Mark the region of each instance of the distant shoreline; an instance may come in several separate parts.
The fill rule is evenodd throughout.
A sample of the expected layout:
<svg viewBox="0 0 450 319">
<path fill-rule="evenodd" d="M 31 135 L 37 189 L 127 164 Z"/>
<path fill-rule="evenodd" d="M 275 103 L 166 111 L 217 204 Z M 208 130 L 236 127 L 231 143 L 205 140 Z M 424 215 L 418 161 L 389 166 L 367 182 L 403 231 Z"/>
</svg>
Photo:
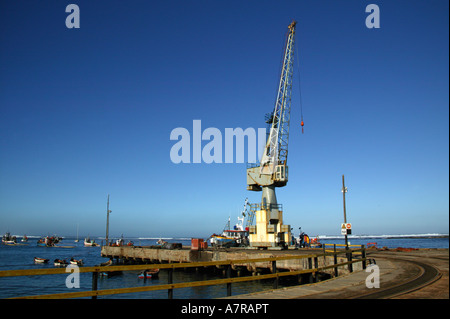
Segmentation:
<svg viewBox="0 0 450 319">
<path fill-rule="evenodd" d="M 349 235 L 348 238 L 351 239 L 422 239 L 445 238 L 449 238 L 449 234 L 433 234 L 410 234 L 400 235 L 402 234 L 394 235 Z M 160 239 L 169 240 L 191 240 L 191 238 L 202 238 L 202 236 L 195 236 L 191 237 L 187 236 L 175 236 L 171 237 L 167 236 L 158 237 L 154 236 L 124 236 L 123 238 L 127 239 L 140 240 L 156 240 Z M 345 237 L 342 235 L 317 235 L 320 239 L 325 240 L 343 239 Z M 38 239 L 46 236 L 28 235 L 26 236 L 30 239 Z M 104 235 L 98 236 L 93 236 L 89 236 L 96 239 L 105 239 Z M 59 236 L 63 238 L 76 238 L 76 235 L 70 235 L 66 236 Z M 120 238 L 120 236 L 110 236 L 110 239 L 115 238 Z M 24 235 L 13 235 L 21 239 Z M 79 236 L 80 241 L 84 239 L 83 236 Z M 311 237 L 316 237 L 315 235 L 307 234 Z"/>
<path fill-rule="evenodd" d="M 348 238 L 351 239 L 420 239 L 449 238 L 449 234 L 438 234 L 434 235 L 430 234 L 423 234 L 415 235 L 411 234 L 413 235 L 349 235 Z M 325 240 L 330 239 L 343 239 L 344 237 L 343 235 L 339 236 L 338 235 L 334 236 L 330 235 L 329 236 L 325 235 L 319 235 L 318 237 L 321 239 Z"/>
</svg>

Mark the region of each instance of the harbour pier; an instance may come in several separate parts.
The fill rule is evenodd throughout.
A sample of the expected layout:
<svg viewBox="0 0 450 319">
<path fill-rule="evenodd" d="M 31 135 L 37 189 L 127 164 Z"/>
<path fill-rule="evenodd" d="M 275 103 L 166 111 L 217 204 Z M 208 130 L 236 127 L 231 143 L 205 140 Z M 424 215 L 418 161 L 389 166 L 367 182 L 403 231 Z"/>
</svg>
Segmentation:
<svg viewBox="0 0 450 319">
<path fill-rule="evenodd" d="M 189 246 L 185 246 L 181 249 L 159 249 L 151 247 L 135 246 L 122 246 L 118 247 L 108 246 L 102 246 L 101 251 L 101 256 L 113 259 L 119 264 L 152 264 L 185 263 L 233 261 L 231 268 L 239 275 L 248 272 L 255 274 L 279 272 L 296 272 L 316 268 L 321 269 L 321 273 L 333 276 L 361 270 L 365 267 L 365 263 L 361 262 L 345 264 L 353 259 L 365 258 L 364 253 L 354 254 L 350 257 L 346 253 L 336 254 L 332 252 L 328 255 L 324 249 L 303 249 L 273 250 L 258 250 L 239 248 L 215 249 L 191 250 Z M 274 263 L 267 259 L 279 257 L 276 263 L 276 269 L 274 269 Z M 212 265 L 212 267 L 220 268 L 220 265 Z M 340 266 L 332 267 L 332 266 L 340 263 Z M 266 259 L 262 261 L 257 261 L 260 259 Z M 333 251 L 336 252 L 335 246 Z"/>
</svg>

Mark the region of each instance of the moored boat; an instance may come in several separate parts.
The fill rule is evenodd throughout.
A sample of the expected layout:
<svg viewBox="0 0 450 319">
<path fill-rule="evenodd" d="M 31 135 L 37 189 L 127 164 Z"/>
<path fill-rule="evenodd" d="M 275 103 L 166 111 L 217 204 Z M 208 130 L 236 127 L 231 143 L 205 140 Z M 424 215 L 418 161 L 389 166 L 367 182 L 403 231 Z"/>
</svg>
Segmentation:
<svg viewBox="0 0 450 319">
<path fill-rule="evenodd" d="M 149 269 L 144 271 L 140 273 L 139 272 L 138 278 L 141 279 L 145 279 L 143 278 L 149 279 L 153 278 L 153 279 L 158 277 L 159 271 L 159 269 Z"/>
<path fill-rule="evenodd" d="M 36 257 L 34 257 L 34 262 L 37 263 L 48 263 L 49 259 L 42 258 Z"/>
<path fill-rule="evenodd" d="M 84 263 L 82 259 L 77 260 L 72 257 L 70 260 L 70 264 L 76 265 L 78 266 L 82 266 Z"/>
<path fill-rule="evenodd" d="M 62 237 L 54 236 L 48 236 L 40 238 L 37 242 L 38 247 L 39 246 L 48 247 L 53 247 L 57 245 L 62 239 Z"/>
<path fill-rule="evenodd" d="M 98 275 L 106 277 L 110 277 L 122 274 L 122 271 L 103 271 L 98 273 L 100 274 Z M 111 259 L 106 262 L 102 263 L 99 265 L 97 266 L 105 267 L 112 266 L 113 264 L 113 260 Z"/>
<path fill-rule="evenodd" d="M 66 260 L 59 259 L 55 259 L 54 262 L 54 266 L 58 266 L 57 267 L 61 266 L 65 266 L 69 264 Z"/>
<path fill-rule="evenodd" d="M 94 241 L 96 240 L 91 240 L 89 236 L 84 239 L 84 246 L 87 247 L 94 247 L 99 245 Z"/>
<path fill-rule="evenodd" d="M 249 246 L 249 229 L 252 224 L 253 226 L 254 212 L 246 197 L 244 203 L 244 207 L 241 213 L 242 217 L 238 217 L 238 223 L 236 223 L 232 229 L 230 226 L 230 217 L 221 234 L 215 234 L 211 235 L 208 239 L 212 247 L 224 247 Z M 244 225 L 244 221 L 246 218 L 245 227 Z"/>
<path fill-rule="evenodd" d="M 9 233 L 11 232 L 6 232 L 4 236 L 3 234 L 2 241 L 2 243 L 9 245 L 15 245 L 17 243 L 17 239 L 16 236 L 13 236 Z"/>
<path fill-rule="evenodd" d="M 247 226 L 244 230 L 243 222 L 245 218 L 238 218 L 238 223 L 231 230 L 230 223 L 230 219 L 228 219 L 228 222 L 225 227 L 221 235 L 215 234 L 211 235 L 209 239 L 211 246 L 216 247 L 229 247 L 244 246 L 248 245 L 248 237 L 249 231 Z"/>
</svg>

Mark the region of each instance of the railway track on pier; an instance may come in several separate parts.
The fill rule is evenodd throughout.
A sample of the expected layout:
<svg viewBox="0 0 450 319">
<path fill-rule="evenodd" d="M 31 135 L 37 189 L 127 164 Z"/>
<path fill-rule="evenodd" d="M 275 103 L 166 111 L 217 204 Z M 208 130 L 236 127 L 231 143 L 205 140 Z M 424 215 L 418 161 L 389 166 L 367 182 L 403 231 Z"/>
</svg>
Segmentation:
<svg viewBox="0 0 450 319">
<path fill-rule="evenodd" d="M 377 289 L 376 291 L 355 297 L 352 299 L 384 299 L 393 298 L 419 290 L 435 282 L 440 279 L 442 275 L 439 269 L 430 264 L 408 258 L 408 255 L 401 257 L 384 254 L 376 253 L 372 255 L 377 258 L 383 258 L 395 262 L 404 262 L 414 266 L 419 270 L 419 273 L 401 281 L 400 283 L 389 286 L 383 289 Z"/>
</svg>

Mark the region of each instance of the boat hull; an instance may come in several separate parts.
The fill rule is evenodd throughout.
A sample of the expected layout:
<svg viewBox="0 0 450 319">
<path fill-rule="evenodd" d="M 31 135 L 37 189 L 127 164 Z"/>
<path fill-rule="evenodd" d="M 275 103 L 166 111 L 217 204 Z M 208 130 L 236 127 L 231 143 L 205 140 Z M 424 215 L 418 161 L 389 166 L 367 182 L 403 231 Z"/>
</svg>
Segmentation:
<svg viewBox="0 0 450 319">
<path fill-rule="evenodd" d="M 48 263 L 49 259 L 39 258 L 35 257 L 34 260 L 35 263 Z"/>
<path fill-rule="evenodd" d="M 210 239 L 210 241 L 212 246 L 229 247 L 236 246 L 237 244 L 236 240 L 237 239 L 228 237 L 220 236 L 215 236 Z"/>
<path fill-rule="evenodd" d="M 138 276 L 139 279 L 145 279 L 143 278 L 150 279 L 158 277 L 159 269 L 150 269 L 145 272 L 145 276 L 144 277 L 144 272 L 140 273 Z"/>
</svg>

